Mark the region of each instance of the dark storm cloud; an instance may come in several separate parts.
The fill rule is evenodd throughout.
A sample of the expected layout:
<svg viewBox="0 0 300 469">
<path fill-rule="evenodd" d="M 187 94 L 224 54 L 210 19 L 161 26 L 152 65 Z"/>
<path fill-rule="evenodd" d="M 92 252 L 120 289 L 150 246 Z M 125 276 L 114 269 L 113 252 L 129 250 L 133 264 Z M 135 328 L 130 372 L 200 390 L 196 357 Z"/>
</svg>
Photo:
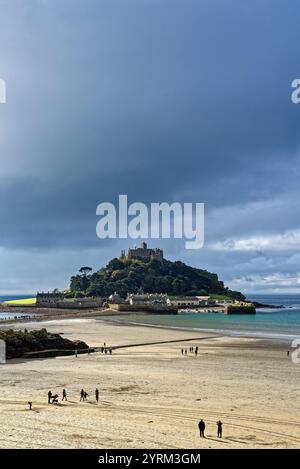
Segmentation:
<svg viewBox="0 0 300 469">
<path fill-rule="evenodd" d="M 38 249 L 82 250 L 86 247 L 97 249 L 105 246 L 95 237 L 96 205 L 102 201 L 116 201 L 118 194 L 127 193 L 130 201 L 186 201 L 206 203 L 206 248 L 198 253 L 177 252 L 173 242 L 166 246 L 170 256 L 188 258 L 192 263 L 214 268 L 230 280 L 235 276 L 219 262 L 220 254 L 210 248 L 210 244 L 262 234 L 268 235 L 298 229 L 296 200 L 299 195 L 299 144 L 300 108 L 290 102 L 290 82 L 299 76 L 300 69 L 298 55 L 300 5 L 295 1 L 254 1 L 250 2 L 226 1 L 81 1 L 57 0 L 20 2 L 1 1 L 0 36 L 0 77 L 6 79 L 8 104 L 0 107 L 1 170 L 0 174 L 1 216 L 0 245 L 7 250 Z M 257 274 L 284 270 L 282 257 L 272 264 L 252 262 L 258 254 L 223 252 L 224 259 L 231 259 L 238 270 L 257 268 Z M 115 243 L 107 243 L 112 254 Z"/>
</svg>

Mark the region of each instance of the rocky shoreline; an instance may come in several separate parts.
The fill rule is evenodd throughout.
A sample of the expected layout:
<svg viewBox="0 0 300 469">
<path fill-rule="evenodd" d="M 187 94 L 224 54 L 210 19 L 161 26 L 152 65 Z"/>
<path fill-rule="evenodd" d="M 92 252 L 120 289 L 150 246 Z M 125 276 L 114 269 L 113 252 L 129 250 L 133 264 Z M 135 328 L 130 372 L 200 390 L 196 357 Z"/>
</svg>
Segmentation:
<svg viewBox="0 0 300 469">
<path fill-rule="evenodd" d="M 257 309 L 267 308 L 270 309 L 283 309 L 284 307 L 284 305 L 274 305 L 264 304 L 257 302 L 252 302 Z"/>
</svg>

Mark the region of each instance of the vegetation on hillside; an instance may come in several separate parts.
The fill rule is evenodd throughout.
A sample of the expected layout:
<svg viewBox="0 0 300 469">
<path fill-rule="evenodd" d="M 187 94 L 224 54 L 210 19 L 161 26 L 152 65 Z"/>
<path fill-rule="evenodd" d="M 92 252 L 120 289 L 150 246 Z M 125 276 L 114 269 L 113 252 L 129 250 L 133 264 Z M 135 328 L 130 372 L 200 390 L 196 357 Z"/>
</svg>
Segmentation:
<svg viewBox="0 0 300 469">
<path fill-rule="evenodd" d="M 241 293 L 230 290 L 224 286 L 223 282 L 219 280 L 217 274 L 211 273 L 206 270 L 194 268 L 179 261 L 173 262 L 166 260 L 162 262 L 155 260 L 145 262 L 138 260 L 130 260 L 126 258 L 114 258 L 103 268 L 96 272 L 89 274 L 84 272 L 71 278 L 69 296 L 98 296 L 107 297 L 116 291 L 125 298 L 128 293 L 137 293 L 141 287 L 145 292 L 152 293 L 166 293 L 170 295 L 198 295 L 215 294 L 238 299 L 245 299 Z"/>
</svg>

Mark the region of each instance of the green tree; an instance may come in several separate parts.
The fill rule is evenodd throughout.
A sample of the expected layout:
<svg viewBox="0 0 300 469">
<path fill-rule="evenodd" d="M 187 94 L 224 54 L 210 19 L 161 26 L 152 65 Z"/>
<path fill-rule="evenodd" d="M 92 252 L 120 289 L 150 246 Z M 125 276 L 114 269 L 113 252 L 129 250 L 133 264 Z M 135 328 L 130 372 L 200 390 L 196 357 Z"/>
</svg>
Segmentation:
<svg viewBox="0 0 300 469">
<path fill-rule="evenodd" d="M 87 274 L 93 270 L 92 268 L 87 266 L 84 266 L 80 268 L 79 271 L 82 274 L 86 276 Z"/>
</svg>

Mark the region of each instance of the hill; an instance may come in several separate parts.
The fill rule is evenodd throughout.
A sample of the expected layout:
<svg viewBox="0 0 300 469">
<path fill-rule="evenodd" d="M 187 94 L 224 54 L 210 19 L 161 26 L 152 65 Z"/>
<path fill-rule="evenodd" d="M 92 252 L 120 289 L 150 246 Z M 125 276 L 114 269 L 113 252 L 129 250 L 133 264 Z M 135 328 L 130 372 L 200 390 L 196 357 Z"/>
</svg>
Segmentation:
<svg viewBox="0 0 300 469">
<path fill-rule="evenodd" d="M 242 300 L 246 297 L 239 292 L 233 291 L 224 286 L 223 282 L 219 280 L 217 274 L 211 273 L 206 270 L 195 268 L 178 261 L 173 262 L 168 260 L 159 261 L 155 260 L 146 261 L 124 258 L 114 258 L 105 267 L 94 273 L 88 274 L 84 267 L 81 269 L 82 273 L 71 277 L 69 296 L 100 296 L 107 297 L 116 291 L 125 298 L 128 293 L 136 293 L 141 287 L 145 292 L 152 293 L 166 293 L 170 295 L 188 295 L 186 296 L 213 294 Z"/>
</svg>

